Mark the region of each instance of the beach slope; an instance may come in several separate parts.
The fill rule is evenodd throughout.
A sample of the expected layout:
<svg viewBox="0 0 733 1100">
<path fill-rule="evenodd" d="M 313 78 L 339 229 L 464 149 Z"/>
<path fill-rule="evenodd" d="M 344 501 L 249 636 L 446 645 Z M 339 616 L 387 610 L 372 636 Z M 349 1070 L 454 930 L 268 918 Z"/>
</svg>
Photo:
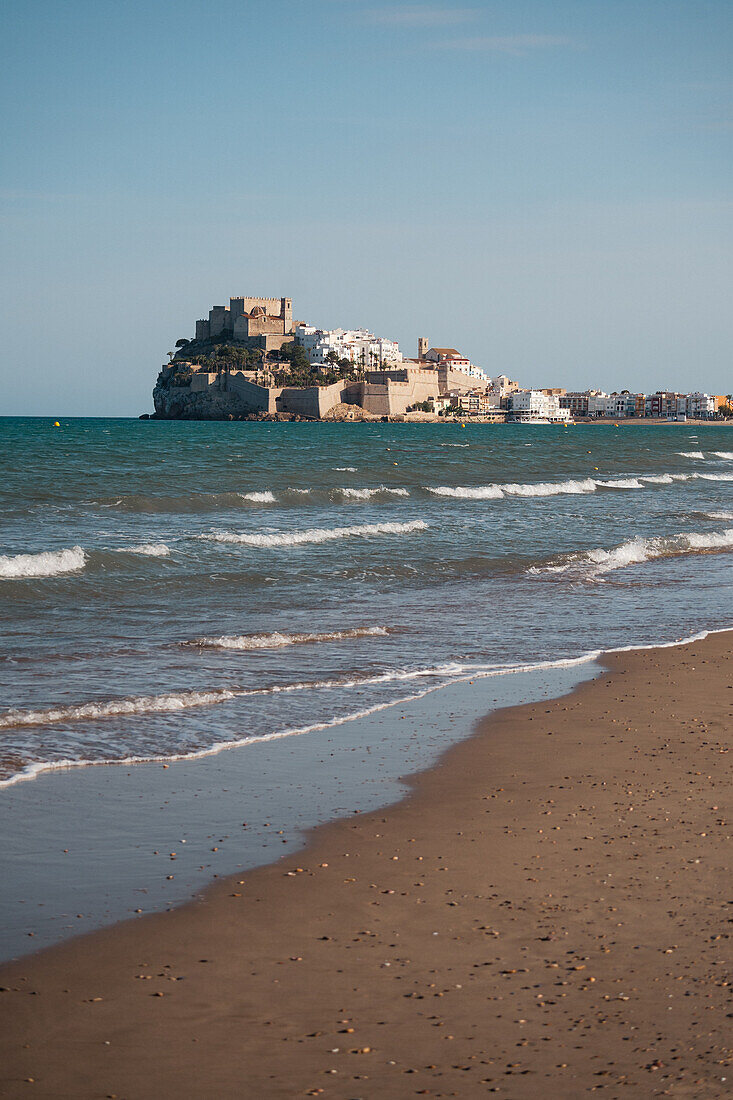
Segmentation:
<svg viewBox="0 0 733 1100">
<path fill-rule="evenodd" d="M 730 633 L 685 645 L 606 656 L 607 673 L 567 697 L 499 712 L 412 783 L 412 795 L 399 806 L 317 829 L 303 854 L 216 885 L 201 902 L 113 927 L 4 967 L 0 975 L 0 1096 L 72 1098 L 257 1097 L 395 1098 L 502 1095 L 514 1098 L 582 1097 L 595 1090 L 609 1096 L 721 1097 L 731 1091 L 733 1031 L 731 996 L 731 874 L 733 668 Z"/>
</svg>

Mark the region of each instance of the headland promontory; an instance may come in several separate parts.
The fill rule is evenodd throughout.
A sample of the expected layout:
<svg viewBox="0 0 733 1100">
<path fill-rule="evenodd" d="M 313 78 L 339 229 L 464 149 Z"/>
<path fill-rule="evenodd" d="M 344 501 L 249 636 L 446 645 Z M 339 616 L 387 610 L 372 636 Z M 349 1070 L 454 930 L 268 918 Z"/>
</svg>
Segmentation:
<svg viewBox="0 0 733 1100">
<path fill-rule="evenodd" d="M 562 424 L 581 419 L 674 421 L 733 419 L 732 396 L 658 391 L 651 395 L 624 390 L 610 395 L 599 389 L 572 393 L 561 387 L 525 388 L 502 373 L 490 376 L 454 347 L 432 347 L 426 337 L 418 338 L 416 359 L 405 357 L 395 341 L 378 336 L 366 329 L 322 329 L 293 319 L 292 298 L 230 297 L 229 306 L 213 306 L 207 317 L 196 322 L 194 339 L 180 338 L 160 372 L 153 391 L 154 419 L 226 420 L 261 419 L 351 420 L 390 419 L 426 420 L 460 418 L 495 423 L 512 422 Z"/>
</svg>

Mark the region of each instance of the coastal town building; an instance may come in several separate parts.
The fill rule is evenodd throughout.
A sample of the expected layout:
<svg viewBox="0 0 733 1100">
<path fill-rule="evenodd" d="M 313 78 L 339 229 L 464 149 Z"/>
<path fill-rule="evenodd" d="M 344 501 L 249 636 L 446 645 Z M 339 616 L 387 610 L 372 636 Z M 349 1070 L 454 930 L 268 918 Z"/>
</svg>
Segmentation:
<svg viewBox="0 0 733 1100">
<path fill-rule="evenodd" d="M 507 408 L 513 420 L 519 422 L 546 421 L 553 423 L 569 422 L 570 416 L 569 409 L 561 407 L 559 398 L 557 394 L 548 394 L 540 390 L 517 390 L 507 398 Z"/>
<path fill-rule="evenodd" d="M 591 392 L 595 394 L 595 391 L 586 391 L 584 392 L 567 392 L 559 397 L 559 403 L 561 408 L 568 409 L 572 417 L 588 417 L 588 403 Z"/>
<path fill-rule="evenodd" d="M 345 359 L 354 364 L 367 368 L 401 363 L 403 358 L 397 342 L 377 336 L 366 329 L 348 330 L 341 329 L 325 330 L 308 325 L 300 324 L 295 327 L 295 339 L 305 350 L 310 362 L 317 365 L 326 365 L 335 356 L 337 360 Z"/>
<path fill-rule="evenodd" d="M 472 390 L 466 393 L 455 391 L 446 396 L 447 407 L 452 407 L 463 416 L 477 416 L 503 421 L 506 417 L 506 411 L 501 408 L 500 399 L 489 391 Z"/>
<path fill-rule="evenodd" d="M 715 416 L 718 410 L 725 401 L 725 398 L 698 392 L 686 395 L 685 398 L 685 414 L 688 418 L 697 419 L 709 419 Z"/>
<path fill-rule="evenodd" d="M 433 364 L 437 367 L 446 366 L 451 370 L 461 372 L 469 376 L 489 383 L 491 379 L 483 370 L 475 365 L 455 348 L 432 347 L 426 350 L 427 338 L 419 338 L 418 347 L 418 360 Z"/>
<path fill-rule="evenodd" d="M 491 389 L 492 393 L 498 394 L 500 398 L 505 398 L 519 389 L 519 385 L 517 381 L 510 380 L 506 375 L 501 374 L 494 377 L 491 384 Z"/>
</svg>

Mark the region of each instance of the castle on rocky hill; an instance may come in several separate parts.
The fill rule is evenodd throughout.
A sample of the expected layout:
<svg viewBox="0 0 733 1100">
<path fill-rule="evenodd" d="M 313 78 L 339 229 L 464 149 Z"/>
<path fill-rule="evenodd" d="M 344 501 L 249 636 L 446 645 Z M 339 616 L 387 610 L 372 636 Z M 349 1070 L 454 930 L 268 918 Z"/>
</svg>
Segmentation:
<svg viewBox="0 0 733 1100">
<path fill-rule="evenodd" d="M 229 307 L 215 306 L 210 309 L 208 318 L 196 321 L 196 342 L 205 343 L 222 337 L 231 339 L 241 346 L 268 351 L 277 350 L 284 344 L 294 339 L 294 325 L 292 311 L 292 298 L 267 298 L 238 296 L 231 297 Z"/>
<path fill-rule="evenodd" d="M 162 369 L 153 392 L 156 418 L 214 419 L 285 415 L 323 418 L 344 411 L 375 417 L 401 415 L 418 404 L 432 404 L 449 393 L 472 391 L 479 377 L 489 380 L 454 348 L 429 348 L 427 339 L 420 338 L 417 359 L 404 359 L 396 343 L 379 338 L 366 330 L 321 330 L 293 321 L 292 298 L 231 297 L 229 307 L 213 306 L 207 319 L 197 320 L 194 341 L 179 340 L 172 361 Z M 287 376 L 276 381 L 267 359 L 267 352 L 277 353 L 287 343 L 298 343 L 315 370 L 310 384 L 288 384 Z M 222 344 L 264 353 L 234 364 L 217 354 Z M 319 370 L 335 374 L 334 358 L 342 374 L 335 380 L 318 378 Z"/>
</svg>

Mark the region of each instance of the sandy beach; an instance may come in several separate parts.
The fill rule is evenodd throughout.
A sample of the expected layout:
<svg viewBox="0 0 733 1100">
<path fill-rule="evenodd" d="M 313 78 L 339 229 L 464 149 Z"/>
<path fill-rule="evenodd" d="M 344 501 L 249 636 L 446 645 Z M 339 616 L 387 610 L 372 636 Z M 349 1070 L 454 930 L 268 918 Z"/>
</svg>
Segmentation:
<svg viewBox="0 0 733 1100">
<path fill-rule="evenodd" d="M 0 1095 L 89 1098 L 325 1096 L 335 1098 L 433 1096 L 579 1097 L 596 1090 L 610 1096 L 721 1097 L 731 1089 L 730 882 L 732 635 L 727 632 L 684 646 L 624 653 L 603 658 L 609 673 L 560 699 L 501 711 L 411 783 L 412 794 L 400 805 L 316 829 L 306 850 L 271 866 L 217 883 L 201 902 L 106 929 L 4 967 L 0 974 Z"/>
</svg>

